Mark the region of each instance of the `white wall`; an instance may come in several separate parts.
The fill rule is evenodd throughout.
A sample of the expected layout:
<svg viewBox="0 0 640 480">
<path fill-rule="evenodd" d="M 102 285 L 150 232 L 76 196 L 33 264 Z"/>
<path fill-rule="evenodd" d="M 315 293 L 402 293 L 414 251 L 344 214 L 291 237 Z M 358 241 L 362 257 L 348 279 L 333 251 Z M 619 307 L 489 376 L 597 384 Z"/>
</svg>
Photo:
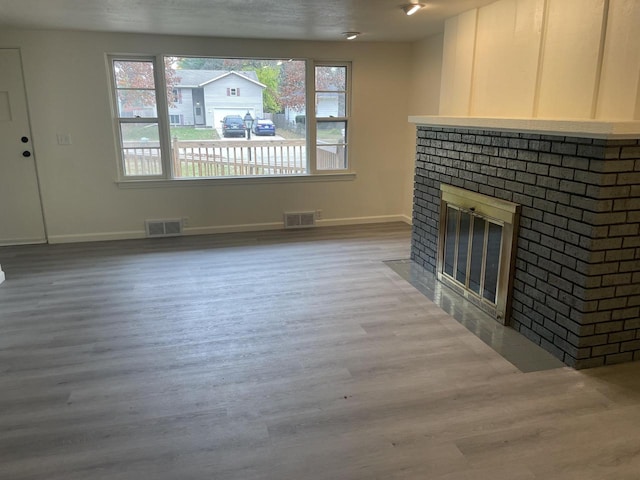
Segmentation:
<svg viewBox="0 0 640 480">
<path fill-rule="evenodd" d="M 640 120 L 640 34 L 640 0 L 500 0 L 492 4 L 466 12 L 446 21 L 440 109 L 440 115 L 541 118 Z"/>
<path fill-rule="evenodd" d="M 266 228 L 281 224 L 283 211 L 322 209 L 326 222 L 349 223 L 395 220 L 411 211 L 406 179 L 412 176 L 414 156 L 413 126 L 407 123 L 411 61 L 410 44 L 263 41 L 100 33 L 4 30 L 0 34 L 0 46 L 21 48 L 32 126 L 32 132 L 48 230 L 52 242 L 132 237 L 142 236 L 144 219 L 187 217 L 193 232 Z M 355 180 L 346 181 L 236 184 L 142 188 L 121 188 L 116 183 L 116 143 L 113 130 L 105 54 L 110 53 L 168 53 L 178 55 L 258 56 L 353 61 L 352 134 L 350 138 L 350 156 L 357 174 Z M 57 145 L 57 133 L 70 133 L 72 145 Z"/>
<path fill-rule="evenodd" d="M 479 9 L 476 36 L 476 46 L 471 101 L 471 115 L 502 116 L 526 116 L 531 115 L 536 86 L 536 79 L 541 38 L 544 0 L 518 0 L 514 1 L 500 1 Z"/>
<path fill-rule="evenodd" d="M 411 53 L 411 78 L 408 111 L 409 115 L 437 115 L 439 110 L 444 37 L 441 33 L 413 43 Z"/>
<path fill-rule="evenodd" d="M 601 118 L 619 118 L 640 120 L 640 54 L 640 0 L 609 0 L 611 5 L 608 17 L 606 40 L 604 47 L 604 57 L 596 117 Z M 635 97 L 637 102 L 629 101 Z"/>
<path fill-rule="evenodd" d="M 473 74 L 473 67 L 475 52 L 477 21 L 477 8 L 446 20 L 445 26 L 442 67 L 442 74 L 440 98 L 440 115 L 460 115 L 464 116 L 469 115 Z"/>
<path fill-rule="evenodd" d="M 537 117 L 546 118 L 593 118 L 594 99 L 597 92 L 600 56 L 600 44 L 603 32 L 604 4 L 603 0 L 551 0 L 548 5 L 543 56 L 540 68 L 541 78 L 538 93 Z"/>
</svg>

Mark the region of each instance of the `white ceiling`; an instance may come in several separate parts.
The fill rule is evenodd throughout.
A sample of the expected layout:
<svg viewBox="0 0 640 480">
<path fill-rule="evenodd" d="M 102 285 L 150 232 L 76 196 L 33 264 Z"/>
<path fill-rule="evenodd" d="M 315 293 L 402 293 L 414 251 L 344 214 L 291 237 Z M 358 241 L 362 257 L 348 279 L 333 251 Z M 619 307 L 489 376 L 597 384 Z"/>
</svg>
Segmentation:
<svg viewBox="0 0 640 480">
<path fill-rule="evenodd" d="M 62 29 L 169 34 L 245 38 L 326 40 L 341 40 L 344 31 L 358 31 L 363 33 L 358 41 L 413 41 L 443 31 L 443 20 L 473 7 L 489 4 L 496 0 L 421 0 L 427 7 L 408 18 L 400 8 L 411 1 L 395 0 L 0 0 L 0 28 L 10 27 L 36 29 Z"/>
</svg>

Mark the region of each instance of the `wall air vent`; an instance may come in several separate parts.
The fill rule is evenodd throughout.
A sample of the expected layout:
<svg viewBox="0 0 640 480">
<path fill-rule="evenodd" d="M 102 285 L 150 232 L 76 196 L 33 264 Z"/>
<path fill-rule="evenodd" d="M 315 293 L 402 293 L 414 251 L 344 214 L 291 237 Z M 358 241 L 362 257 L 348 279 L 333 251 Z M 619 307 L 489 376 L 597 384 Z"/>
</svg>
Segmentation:
<svg viewBox="0 0 640 480">
<path fill-rule="evenodd" d="M 313 227 L 316 225 L 315 220 L 315 212 L 284 212 L 284 225 L 285 229 L 298 228 L 304 228 Z"/>
<path fill-rule="evenodd" d="M 163 220 L 145 220 L 146 237 L 165 237 L 178 236 L 183 234 L 183 223 L 182 219 L 167 219 Z"/>
</svg>

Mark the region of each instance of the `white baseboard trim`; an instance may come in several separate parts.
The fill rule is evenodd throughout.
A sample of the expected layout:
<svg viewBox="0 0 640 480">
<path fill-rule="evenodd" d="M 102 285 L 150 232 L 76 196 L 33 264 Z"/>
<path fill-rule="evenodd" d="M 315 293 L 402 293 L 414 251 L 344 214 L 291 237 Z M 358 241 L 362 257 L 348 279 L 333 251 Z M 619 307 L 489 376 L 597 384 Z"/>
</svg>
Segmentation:
<svg viewBox="0 0 640 480">
<path fill-rule="evenodd" d="M 319 226 L 340 226 L 364 224 L 381 223 L 405 222 L 405 215 L 388 215 L 384 216 L 354 217 L 335 219 L 327 219 L 317 220 L 316 224 Z"/>
<path fill-rule="evenodd" d="M 402 215 L 401 214 L 402 220 L 405 224 L 411 225 L 413 224 L 412 220 L 412 216 Z"/>
<path fill-rule="evenodd" d="M 68 243 L 93 242 L 102 241 L 136 239 L 146 238 L 146 234 L 144 230 L 138 231 L 130 231 L 101 233 L 81 234 L 61 235 L 49 235 L 49 244 Z"/>
<path fill-rule="evenodd" d="M 13 239 L 9 241 L 8 240 L 4 241 L 0 241 L 0 247 L 9 246 L 33 245 L 34 245 L 47 243 L 47 239 L 39 238 L 37 239 Z"/>
<path fill-rule="evenodd" d="M 187 235 L 201 235 L 227 233 L 235 233 L 257 231 L 277 230 L 285 228 L 282 222 L 273 222 L 271 223 L 243 224 L 202 227 L 188 227 L 184 228 L 184 233 Z"/>
<path fill-rule="evenodd" d="M 60 235 L 49 235 L 49 243 L 53 244 L 62 243 L 72 243 L 102 241 L 117 240 L 139 239 L 146 238 L 145 230 L 138 231 L 128 231 L 90 234 Z M 184 235 L 201 235 L 227 233 L 236 233 L 256 231 L 279 230 L 284 228 L 283 222 L 272 222 L 268 223 L 243 224 L 201 227 L 184 227 Z M 385 223 L 400 222 L 411 223 L 411 219 L 405 215 L 384 215 L 386 216 L 352 217 L 336 219 L 323 219 L 316 222 L 317 227 L 342 226 L 362 224 Z"/>
</svg>

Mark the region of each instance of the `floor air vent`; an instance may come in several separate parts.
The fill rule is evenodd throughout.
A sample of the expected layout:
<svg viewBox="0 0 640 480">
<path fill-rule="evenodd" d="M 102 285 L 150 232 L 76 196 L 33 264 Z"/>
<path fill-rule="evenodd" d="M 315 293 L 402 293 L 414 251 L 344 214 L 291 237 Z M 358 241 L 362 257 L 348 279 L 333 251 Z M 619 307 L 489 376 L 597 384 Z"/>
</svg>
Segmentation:
<svg viewBox="0 0 640 480">
<path fill-rule="evenodd" d="M 171 219 L 169 220 L 146 220 L 145 223 L 147 237 L 166 237 L 183 235 L 183 223 L 181 219 Z"/>
<path fill-rule="evenodd" d="M 315 226 L 315 212 L 284 212 L 284 227 L 288 229 L 293 228 L 306 228 Z"/>
</svg>

